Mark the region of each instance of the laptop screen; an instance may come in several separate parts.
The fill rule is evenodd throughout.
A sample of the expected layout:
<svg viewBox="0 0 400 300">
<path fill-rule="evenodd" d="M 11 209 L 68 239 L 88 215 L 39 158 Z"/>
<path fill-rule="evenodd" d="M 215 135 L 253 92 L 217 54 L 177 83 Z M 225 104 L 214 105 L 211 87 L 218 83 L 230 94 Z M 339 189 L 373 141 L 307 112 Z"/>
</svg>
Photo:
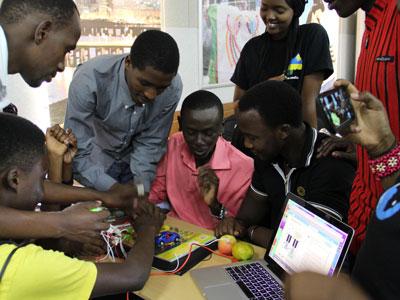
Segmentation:
<svg viewBox="0 0 400 300">
<path fill-rule="evenodd" d="M 289 274 L 296 273 L 307 270 L 317 272 L 329 276 L 333 275 L 346 242 L 348 234 L 342 231 L 307 209 L 289 198 L 284 212 L 268 255 L 272 259 Z"/>
</svg>

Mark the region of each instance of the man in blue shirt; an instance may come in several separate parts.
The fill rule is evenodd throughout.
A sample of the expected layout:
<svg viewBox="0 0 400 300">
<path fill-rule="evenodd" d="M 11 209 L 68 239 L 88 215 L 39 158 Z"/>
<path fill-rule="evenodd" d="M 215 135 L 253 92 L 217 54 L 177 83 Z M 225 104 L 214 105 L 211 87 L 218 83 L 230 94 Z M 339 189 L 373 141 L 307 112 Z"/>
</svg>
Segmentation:
<svg viewBox="0 0 400 300">
<path fill-rule="evenodd" d="M 158 162 L 165 151 L 167 138 L 172 122 L 174 113 L 182 92 L 182 83 L 177 71 L 179 63 L 179 51 L 176 43 L 170 35 L 161 31 L 149 30 L 139 35 L 132 46 L 130 55 L 108 55 L 95 58 L 78 67 L 70 86 L 65 126 L 72 129 L 78 139 L 78 152 L 73 165 L 75 178 L 84 185 L 103 191 L 111 189 L 128 187 L 127 183 L 133 180 L 143 182 L 146 191 L 148 191 Z"/>
</svg>

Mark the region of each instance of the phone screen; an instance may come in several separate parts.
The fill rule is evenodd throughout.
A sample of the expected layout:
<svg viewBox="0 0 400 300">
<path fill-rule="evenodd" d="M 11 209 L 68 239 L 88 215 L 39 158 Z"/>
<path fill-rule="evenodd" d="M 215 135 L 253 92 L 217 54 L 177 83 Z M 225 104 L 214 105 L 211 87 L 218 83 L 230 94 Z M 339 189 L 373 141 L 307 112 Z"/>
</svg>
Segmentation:
<svg viewBox="0 0 400 300">
<path fill-rule="evenodd" d="M 320 106 L 327 121 L 331 127 L 330 129 L 336 132 L 341 130 L 350 125 L 350 123 L 355 119 L 355 114 L 348 94 L 344 88 L 336 88 L 323 93 L 318 96 L 318 101 Z"/>
</svg>

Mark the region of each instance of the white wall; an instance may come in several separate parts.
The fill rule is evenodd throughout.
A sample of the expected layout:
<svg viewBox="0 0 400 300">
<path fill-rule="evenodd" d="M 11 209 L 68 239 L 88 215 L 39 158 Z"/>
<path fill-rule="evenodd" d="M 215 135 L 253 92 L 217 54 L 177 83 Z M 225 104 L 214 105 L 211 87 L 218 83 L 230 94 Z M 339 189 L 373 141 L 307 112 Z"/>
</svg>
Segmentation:
<svg viewBox="0 0 400 300">
<path fill-rule="evenodd" d="M 338 65 L 338 71 L 337 69 L 338 78 L 343 78 L 354 82 L 355 66 L 355 44 L 356 32 L 355 34 L 356 26 L 356 14 L 350 17 L 345 19 L 340 19 L 339 28 L 339 42 Z"/>
<path fill-rule="evenodd" d="M 179 111 L 182 101 L 186 96 L 195 91 L 203 88 L 202 83 L 202 58 L 201 47 L 199 37 L 200 33 L 199 14 L 199 4 L 202 0 L 163 0 L 162 10 L 163 18 L 162 29 L 172 35 L 177 42 L 180 50 L 181 59 L 180 63 L 179 72 L 183 80 L 183 92 L 181 100 L 178 106 Z M 234 89 L 232 84 L 222 86 L 210 87 L 206 88 L 214 93 L 220 98 L 222 102 L 231 102 L 233 98 L 233 91 Z"/>
<path fill-rule="evenodd" d="M 30 120 L 31 121 L 44 131 L 50 126 L 49 100 L 48 95 L 47 89 L 43 88 L 32 88 L 28 86 L 19 74 L 9 76 L 8 80 L 7 93 L 7 98 L 13 103 L 17 106 L 19 115 Z"/>
<path fill-rule="evenodd" d="M 356 30 L 356 36 L 355 55 L 356 59 L 358 57 L 360 52 L 363 33 L 365 29 L 365 14 L 363 11 L 359 10 L 357 13 Z M 357 65 L 358 61 L 357 59 L 355 62 L 355 65 Z"/>
</svg>

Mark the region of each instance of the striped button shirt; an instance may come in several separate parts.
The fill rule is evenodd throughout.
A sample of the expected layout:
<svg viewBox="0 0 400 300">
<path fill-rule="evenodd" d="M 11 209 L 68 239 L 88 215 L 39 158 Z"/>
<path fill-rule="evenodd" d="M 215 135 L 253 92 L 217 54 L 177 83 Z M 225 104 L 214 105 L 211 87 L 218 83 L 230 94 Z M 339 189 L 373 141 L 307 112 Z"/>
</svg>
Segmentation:
<svg viewBox="0 0 400 300">
<path fill-rule="evenodd" d="M 400 15 L 396 7 L 397 1 L 393 0 L 376 0 L 371 9 L 366 15 L 365 28 L 360 55 L 358 61 L 356 80 L 356 85 L 359 90 L 370 92 L 382 101 L 387 110 L 392 130 L 398 140 L 400 135 L 399 116 L 400 118 L 399 103 L 400 86 L 399 81 L 400 69 L 399 65 L 400 33 Z M 352 248 L 353 252 L 357 251 L 365 237 L 366 227 L 374 210 L 379 196 L 382 192 L 382 188 L 379 182 L 377 182 L 368 165 L 368 157 L 366 151 L 359 147 L 357 150 L 359 164 L 350 199 L 349 224 L 357 231 L 354 239 Z"/>
</svg>

